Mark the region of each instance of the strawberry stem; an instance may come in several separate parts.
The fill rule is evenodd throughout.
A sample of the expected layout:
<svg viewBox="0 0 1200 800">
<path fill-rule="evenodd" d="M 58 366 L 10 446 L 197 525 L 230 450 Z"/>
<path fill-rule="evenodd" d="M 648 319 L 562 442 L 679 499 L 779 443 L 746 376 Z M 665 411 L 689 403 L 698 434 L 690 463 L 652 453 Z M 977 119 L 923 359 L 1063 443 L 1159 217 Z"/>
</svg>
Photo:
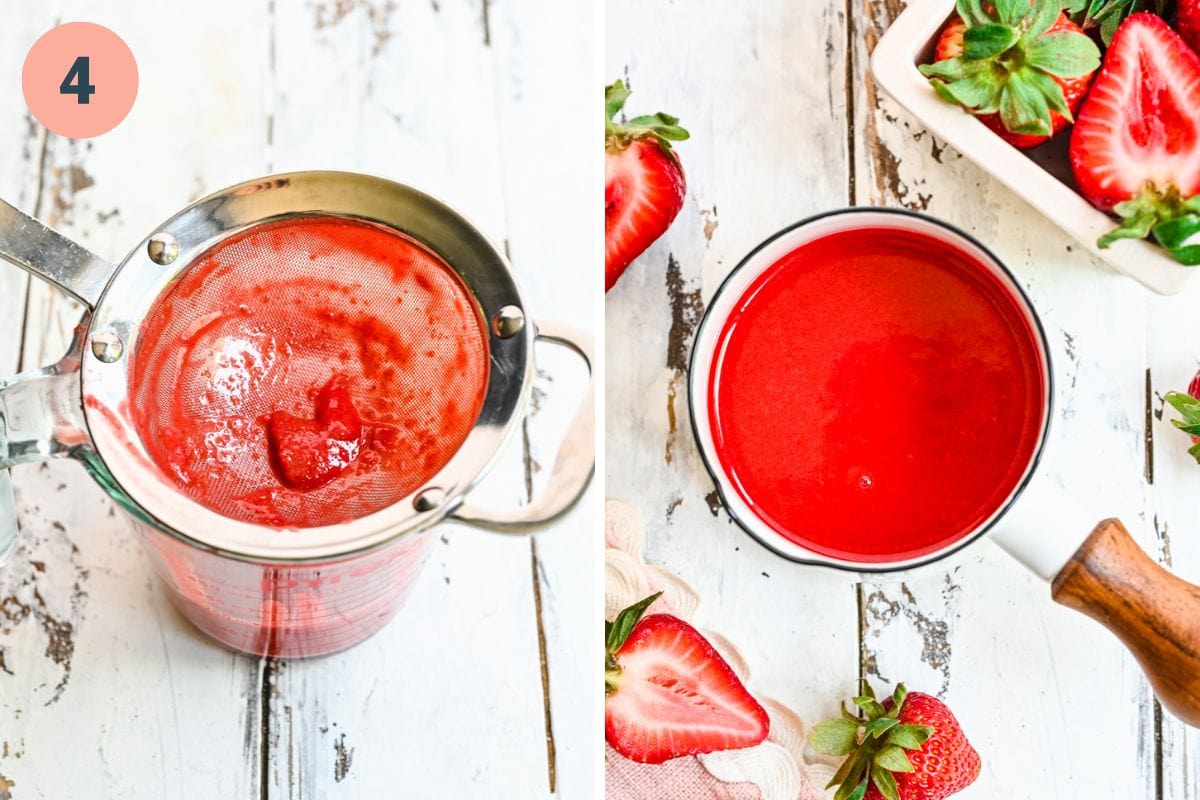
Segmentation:
<svg viewBox="0 0 1200 800">
<path fill-rule="evenodd" d="M 808 736 L 809 744 L 817 751 L 826 755 L 847 757 L 826 788 L 838 787 L 834 800 L 850 800 L 863 797 L 871 783 L 886 800 L 900 800 L 893 772 L 913 772 L 913 765 L 904 751 L 919 749 L 935 731 L 930 726 L 900 723 L 898 719 L 908 694 L 903 684 L 897 686 L 890 700 L 891 708 L 876 700 L 872 687 L 864 680 L 861 685 L 861 694 L 853 700 L 865 714 L 865 719 L 856 718 L 843 708 L 841 716 L 823 722 L 815 726 Z"/>
<path fill-rule="evenodd" d="M 1200 232 L 1200 194 L 1184 200 L 1175 186 L 1162 193 L 1153 184 L 1148 184 L 1135 198 L 1115 206 L 1113 210 L 1123 220 L 1119 226 L 1098 240 L 1098 247 L 1107 248 L 1120 239 L 1144 239 L 1151 236 L 1181 264 L 1188 266 L 1200 265 L 1200 244 L 1188 244 L 1194 235 Z"/>
<path fill-rule="evenodd" d="M 671 141 L 682 141 L 688 139 L 690 135 L 687 130 L 678 125 L 679 118 L 660 112 L 650 115 L 639 116 L 624 122 L 617 122 L 615 118 L 622 110 L 626 101 L 631 93 L 620 79 L 605 88 L 605 116 L 606 148 L 616 150 L 624 149 L 631 142 L 636 139 L 652 137 L 667 151 L 671 150 Z"/>
<path fill-rule="evenodd" d="M 616 654 L 634 630 L 647 610 L 664 593 L 660 591 L 620 611 L 612 622 L 605 622 L 605 695 L 614 693 L 618 687 L 621 670 Z"/>
</svg>

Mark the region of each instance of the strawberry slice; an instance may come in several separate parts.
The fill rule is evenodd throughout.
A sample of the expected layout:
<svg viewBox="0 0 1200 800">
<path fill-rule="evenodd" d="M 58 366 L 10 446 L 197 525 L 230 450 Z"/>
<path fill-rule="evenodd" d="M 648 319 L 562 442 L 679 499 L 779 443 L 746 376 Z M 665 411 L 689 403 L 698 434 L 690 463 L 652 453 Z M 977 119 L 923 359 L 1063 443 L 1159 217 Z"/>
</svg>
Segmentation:
<svg viewBox="0 0 1200 800">
<path fill-rule="evenodd" d="M 635 761 L 657 764 L 676 757 L 749 747 L 763 742 L 769 731 L 769 719 L 763 707 L 749 694 L 731 668 L 702 635 L 685 622 L 666 613 L 640 617 L 662 593 L 656 594 L 621 612 L 614 622 L 606 624 L 607 650 L 605 688 L 606 741 L 620 754 Z"/>
<path fill-rule="evenodd" d="M 662 113 L 634 118 L 625 123 L 614 122 L 614 118 L 621 110 L 630 93 L 621 81 L 616 81 L 605 92 L 606 133 L 605 150 L 605 242 L 606 246 L 605 291 L 610 290 L 627 266 L 667 230 L 681 209 L 686 190 L 685 175 L 678 159 L 669 142 L 686 140 L 690 134 L 678 125 L 678 119 Z"/>
<path fill-rule="evenodd" d="M 1070 158 L 1080 192 L 1096 207 L 1120 216 L 1123 224 L 1099 240 L 1098 245 L 1105 248 L 1121 238 L 1141 239 L 1151 235 L 1180 262 L 1189 265 L 1200 264 L 1200 246 L 1186 244 L 1189 238 L 1200 230 L 1200 91 L 1200 58 L 1160 17 L 1145 12 L 1129 16 L 1116 32 L 1101 70 L 1081 110 L 1071 138 Z"/>
<path fill-rule="evenodd" d="M 940 96 L 967 109 L 1008 142 L 1021 149 L 1040 145 L 1070 124 L 1101 58 L 1096 44 L 1062 12 L 1060 0 L 994 0 L 993 4 L 974 0 L 959 0 L 956 13 L 943 29 L 936 44 L 933 63 L 919 67 Z"/>
<path fill-rule="evenodd" d="M 282 483 L 292 489 L 310 491 L 324 486 L 346 471 L 358 457 L 362 443 L 363 425 L 348 390 L 333 377 L 318 393 L 316 398 L 315 419 L 304 419 L 283 411 L 276 411 L 259 419 L 266 428 L 271 462 Z"/>
</svg>

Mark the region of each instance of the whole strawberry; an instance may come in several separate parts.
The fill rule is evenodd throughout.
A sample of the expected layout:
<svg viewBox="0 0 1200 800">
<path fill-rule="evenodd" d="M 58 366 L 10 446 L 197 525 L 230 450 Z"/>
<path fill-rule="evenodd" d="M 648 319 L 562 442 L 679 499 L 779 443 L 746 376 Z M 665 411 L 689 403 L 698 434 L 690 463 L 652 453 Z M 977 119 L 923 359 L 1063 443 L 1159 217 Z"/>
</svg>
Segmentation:
<svg viewBox="0 0 1200 800">
<path fill-rule="evenodd" d="M 958 0 L 957 13 L 942 30 L 935 49 L 935 62 L 919 67 L 939 95 L 978 116 L 983 123 L 1016 147 L 1027 148 L 1040 145 L 1073 121 L 1073 115 L 1086 94 L 1090 79 L 1101 63 L 1098 46 L 1062 12 L 1061 0 L 995 0 L 989 4 L 978 0 Z"/>
<path fill-rule="evenodd" d="M 1182 416 L 1181 420 L 1170 420 L 1174 426 L 1190 436 L 1193 445 L 1188 452 L 1200 463 L 1200 372 L 1196 372 L 1190 383 L 1186 394 L 1174 391 L 1168 392 L 1163 399 L 1179 412 Z"/>
<path fill-rule="evenodd" d="M 612 623 L 606 623 L 605 704 L 606 741 L 625 758 L 645 763 L 659 763 L 676 757 L 749 747 L 763 742 L 769 731 L 769 719 L 763 707 L 749 694 L 728 664 L 701 634 L 685 622 L 668 614 L 655 614 L 642 618 L 642 614 L 662 593 L 656 594 L 622 611 Z"/>
<path fill-rule="evenodd" d="M 620 80 L 606 88 L 605 99 L 605 243 L 606 247 L 605 290 L 611 289 L 628 265 L 666 231 L 681 209 L 686 191 L 686 182 L 681 164 L 669 142 L 688 139 L 689 133 L 678 125 L 678 119 L 663 113 L 636 117 L 624 123 L 615 121 L 630 93 Z"/>
<path fill-rule="evenodd" d="M 861 720 L 843 708 L 842 716 L 819 724 L 810 733 L 809 742 L 819 753 L 848 757 L 826 788 L 838 786 L 834 800 L 942 800 L 964 789 L 977 779 L 981 767 L 980 758 L 967 740 L 958 722 L 944 703 L 932 696 L 907 692 L 903 684 L 898 685 L 891 698 L 878 702 L 869 684 L 864 681 L 862 695 L 853 700 L 866 717 Z"/>
<path fill-rule="evenodd" d="M 1200 57 L 1156 14 L 1140 13 L 1129 16 L 1116 32 L 1099 74 L 1082 108 L 1071 136 L 1070 159 L 1079 190 L 1094 206 L 1121 217 L 1122 224 L 1097 242 L 1103 248 L 1122 238 L 1141 239 L 1151 235 L 1179 261 L 1187 265 L 1200 264 L 1200 247 L 1189 242 L 1200 229 Z"/>
</svg>

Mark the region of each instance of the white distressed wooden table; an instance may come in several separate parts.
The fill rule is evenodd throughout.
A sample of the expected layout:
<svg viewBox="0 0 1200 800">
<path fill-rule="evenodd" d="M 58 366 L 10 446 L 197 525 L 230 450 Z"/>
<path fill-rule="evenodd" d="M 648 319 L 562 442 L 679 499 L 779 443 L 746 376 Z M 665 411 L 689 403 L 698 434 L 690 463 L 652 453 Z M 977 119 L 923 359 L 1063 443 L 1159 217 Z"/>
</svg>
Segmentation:
<svg viewBox="0 0 1200 800">
<path fill-rule="evenodd" d="M 972 232 L 994 248 L 1026 285 L 1047 326 L 1064 391 L 1055 422 L 1061 446 L 1048 469 L 1101 516 L 1119 513 L 1149 552 L 1195 583 L 1200 577 L 1200 473 L 1162 410 L 1161 394 L 1186 387 L 1200 360 L 1200 282 L 1178 297 L 1159 298 L 1090 259 L 1049 222 L 933 137 L 876 90 L 868 75 L 868 54 L 904 4 L 899 0 L 771 0 L 734 4 L 721 0 L 609 0 L 606 62 L 610 78 L 626 77 L 632 89 L 631 112 L 668 111 L 680 117 L 693 139 L 678 146 L 689 178 L 689 195 L 675 227 L 628 272 L 606 301 L 607 494 L 637 506 L 647 518 L 648 559 L 666 564 L 695 585 L 703 596 L 699 622 L 729 635 L 749 656 L 760 691 L 790 703 L 810 723 L 833 713 L 861 675 L 879 684 L 899 682 L 946 697 L 984 758 L 983 774 L 962 800 L 1194 800 L 1200 793 L 1200 736 L 1161 712 L 1133 661 L 1100 626 L 1050 602 L 1048 588 L 987 541 L 951 562 L 893 579 L 858 580 L 781 561 L 754 543 L 721 510 L 690 434 L 686 403 L 686 358 L 699 315 L 723 278 L 749 250 L 775 230 L 815 212 L 853 204 L 902 206 L 940 216 Z"/>
<path fill-rule="evenodd" d="M 591 798 L 599 764 L 598 732 L 584 686 L 596 685 L 593 528 L 597 490 L 556 529 L 528 541 L 447 527 L 409 603 L 380 635 L 343 654 L 301 663 L 252 658 L 222 650 L 197 634 L 167 602 L 138 546 L 104 494 L 71 462 L 16 469 L 22 543 L 14 562 L 0 570 L 0 799 L 73 798 Z M 337 168 L 375 173 L 423 187 L 464 211 L 511 253 L 532 310 L 546 317 L 588 327 L 595 301 L 595 169 L 594 26 L 591 14 L 552 0 L 217 0 L 144 4 L 54 0 L 5 9 L 0 53 L 0 196 L 114 261 L 177 207 L 230 183 L 279 170 Z M 48 135 L 27 116 L 20 90 L 21 61 L 33 41 L 57 22 L 82 18 L 110 26 L 129 43 L 141 66 L 140 96 L 130 116 L 115 131 L 87 143 Z M 0 263 L 0 375 L 51 362 L 61 355 L 79 311 L 53 290 Z M 526 433 L 486 485 L 485 499 L 498 505 L 523 503 L 537 487 L 584 386 L 582 370 L 548 352 L 538 389 L 548 395 Z"/>
</svg>

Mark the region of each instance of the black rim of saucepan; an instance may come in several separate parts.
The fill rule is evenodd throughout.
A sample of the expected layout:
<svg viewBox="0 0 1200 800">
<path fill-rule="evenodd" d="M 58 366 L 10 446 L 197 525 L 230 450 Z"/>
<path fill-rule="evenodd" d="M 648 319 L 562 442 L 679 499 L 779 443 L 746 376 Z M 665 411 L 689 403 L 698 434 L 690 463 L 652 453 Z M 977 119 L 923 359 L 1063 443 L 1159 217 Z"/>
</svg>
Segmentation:
<svg viewBox="0 0 1200 800">
<path fill-rule="evenodd" d="M 751 250 L 724 279 L 707 306 L 695 333 L 689 364 L 688 407 L 692 430 L 702 461 L 712 480 L 723 507 L 732 520 L 757 543 L 777 556 L 797 564 L 830 568 L 857 574 L 881 574 L 910 571 L 941 561 L 960 551 L 985 536 L 1008 512 L 1017 501 L 1038 469 L 1049 437 L 1054 410 L 1055 391 L 1053 363 L 1048 340 L 1036 308 L 1015 275 L 993 251 L 973 236 L 958 227 L 932 216 L 904 209 L 864 206 L 844 208 L 813 215 L 783 228 L 768 237 Z M 701 443 L 696 421 L 696 408 L 690 377 L 694 370 L 698 349 L 696 345 L 710 321 L 713 307 L 735 277 L 768 245 L 797 229 L 830 217 L 865 213 L 884 214 L 914 218 L 940 227 L 976 247 L 999 268 L 1029 311 L 1045 360 L 1047 403 L 1040 439 L 1027 471 L 1009 498 L 986 523 L 943 550 L 935 554 L 898 565 L 840 564 L 836 559 L 802 558 L 787 553 L 775 546 L 732 510 L 723 490 L 720 468 Z"/>
</svg>

